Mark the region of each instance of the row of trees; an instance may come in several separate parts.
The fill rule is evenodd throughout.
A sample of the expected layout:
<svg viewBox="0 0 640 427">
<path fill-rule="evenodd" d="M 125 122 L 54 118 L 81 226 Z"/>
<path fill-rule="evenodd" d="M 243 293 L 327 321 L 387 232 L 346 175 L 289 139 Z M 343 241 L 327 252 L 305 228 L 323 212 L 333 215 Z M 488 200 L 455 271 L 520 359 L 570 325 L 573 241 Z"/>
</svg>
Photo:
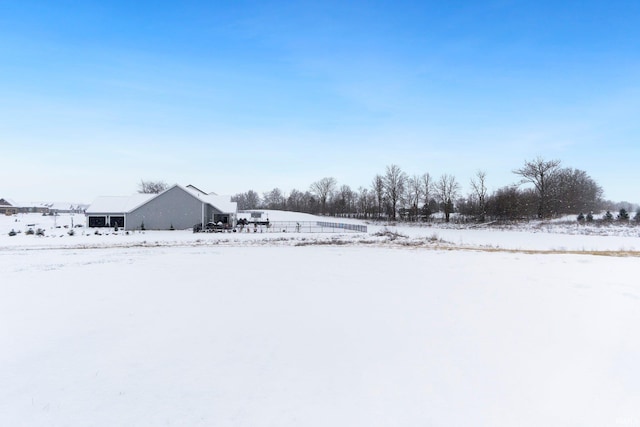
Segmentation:
<svg viewBox="0 0 640 427">
<path fill-rule="evenodd" d="M 326 177 L 312 183 L 307 191 L 293 190 L 286 196 L 278 187 L 261 195 L 252 190 L 232 196 L 240 209 L 280 209 L 327 215 L 412 221 L 427 220 L 436 212 L 440 212 L 447 223 L 454 212 L 479 221 L 494 219 L 548 218 L 558 215 L 600 210 L 603 206 L 601 187 L 583 170 L 560 167 L 560 161 L 538 158 L 527 162 L 520 168 L 512 171 L 520 178 L 519 182 L 488 193 L 486 172 L 478 171 L 470 181 L 471 192 L 465 196 L 460 194 L 461 186 L 453 175 L 444 174 L 435 179 L 428 173 L 410 176 L 397 165 L 388 165 L 384 174 L 378 174 L 373 177 L 370 187 L 353 190 L 347 185 L 339 186 L 334 177 Z"/>
<path fill-rule="evenodd" d="M 617 215 L 612 214 L 611 211 L 607 210 L 600 220 L 601 222 L 610 223 L 615 221 L 622 222 L 627 222 L 631 221 L 631 217 L 628 211 L 624 208 L 620 208 L 620 209 Z M 577 217 L 577 222 L 582 223 L 586 222 L 588 223 L 596 221 L 596 220 L 592 213 L 590 212 L 586 214 L 580 213 Z M 640 210 L 634 215 L 633 221 L 640 223 Z"/>
</svg>

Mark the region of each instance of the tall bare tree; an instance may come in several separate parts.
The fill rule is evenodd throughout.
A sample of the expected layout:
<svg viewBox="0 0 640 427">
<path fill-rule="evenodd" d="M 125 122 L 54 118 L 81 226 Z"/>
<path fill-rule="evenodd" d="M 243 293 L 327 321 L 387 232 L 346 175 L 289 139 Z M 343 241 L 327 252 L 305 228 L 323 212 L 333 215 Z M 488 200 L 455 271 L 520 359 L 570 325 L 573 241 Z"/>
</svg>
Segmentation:
<svg viewBox="0 0 640 427">
<path fill-rule="evenodd" d="M 141 180 L 138 191 L 139 193 L 152 194 L 156 194 L 160 193 L 168 188 L 168 185 L 163 181 L 149 181 Z"/>
<path fill-rule="evenodd" d="M 380 219 L 382 211 L 382 207 L 384 203 L 385 190 L 384 183 L 384 179 L 379 173 L 373 178 L 372 185 L 372 190 L 375 196 L 376 202 L 377 214 L 377 218 Z"/>
<path fill-rule="evenodd" d="M 549 201 L 550 185 L 552 183 L 554 175 L 559 170 L 560 160 L 545 160 L 541 157 L 538 157 L 531 161 L 526 161 L 522 168 L 514 170 L 513 173 L 522 177 L 521 183 L 532 183 L 536 190 L 538 197 L 538 218 L 543 218 L 550 215 Z"/>
<path fill-rule="evenodd" d="M 272 209 L 285 210 L 287 198 L 283 191 L 277 187 L 272 190 L 268 192 L 263 193 L 263 201 L 264 207 L 268 209 Z"/>
<path fill-rule="evenodd" d="M 434 187 L 433 179 L 428 172 L 422 175 L 422 189 L 423 207 L 423 211 L 426 215 L 430 215 L 430 211 L 429 206 L 433 193 L 433 185 Z"/>
<path fill-rule="evenodd" d="M 334 207 L 337 213 L 344 214 L 353 213 L 354 209 L 354 202 L 356 195 L 347 184 L 343 185 L 336 191 Z"/>
<path fill-rule="evenodd" d="M 357 195 L 357 210 L 359 215 L 365 218 L 368 218 L 373 206 L 375 205 L 375 196 L 371 190 L 370 192 L 367 188 L 359 187 Z"/>
<path fill-rule="evenodd" d="M 287 204 L 287 209 L 292 211 L 299 212 L 304 212 L 304 194 L 300 191 L 296 189 L 292 189 L 288 196 L 286 206 Z"/>
<path fill-rule="evenodd" d="M 450 221 L 450 215 L 454 209 L 453 200 L 457 197 L 460 186 L 453 175 L 443 174 L 435 184 L 435 190 L 442 205 L 444 211 L 446 223 Z"/>
<path fill-rule="evenodd" d="M 250 190 L 248 192 L 242 193 L 237 194 L 231 197 L 231 201 L 237 202 L 237 206 L 239 210 L 250 209 L 257 209 L 259 206 L 261 201 L 260 197 L 257 192 Z"/>
<path fill-rule="evenodd" d="M 569 168 L 560 168 L 553 176 L 549 188 L 549 194 L 548 199 L 552 211 L 561 214 L 567 214 L 581 212 L 588 212 L 597 210 L 601 208 L 603 190 L 585 171 Z"/>
<path fill-rule="evenodd" d="M 422 177 L 418 175 L 414 175 L 408 179 L 408 189 L 407 193 L 408 195 L 409 209 L 411 216 L 414 221 L 418 218 L 419 209 L 418 207 L 421 201 L 421 197 L 423 192 L 422 181 Z"/>
<path fill-rule="evenodd" d="M 385 194 L 390 204 L 391 216 L 394 221 L 396 218 L 397 206 L 399 202 L 404 195 L 406 190 L 407 175 L 403 172 L 399 166 L 393 164 L 388 166 L 387 166 L 384 178 L 384 184 Z"/>
<path fill-rule="evenodd" d="M 478 220 L 484 221 L 486 214 L 486 201 L 487 197 L 486 176 L 486 172 L 480 170 L 476 172 L 475 177 L 471 178 L 470 184 L 477 202 L 477 210 L 476 215 L 478 216 Z"/>
<path fill-rule="evenodd" d="M 310 189 L 311 192 L 317 195 L 320 200 L 321 206 L 321 212 L 322 214 L 326 213 L 326 207 L 327 201 L 332 194 L 335 188 L 337 183 L 334 177 L 325 177 L 320 180 L 315 182 L 311 184 Z"/>
</svg>

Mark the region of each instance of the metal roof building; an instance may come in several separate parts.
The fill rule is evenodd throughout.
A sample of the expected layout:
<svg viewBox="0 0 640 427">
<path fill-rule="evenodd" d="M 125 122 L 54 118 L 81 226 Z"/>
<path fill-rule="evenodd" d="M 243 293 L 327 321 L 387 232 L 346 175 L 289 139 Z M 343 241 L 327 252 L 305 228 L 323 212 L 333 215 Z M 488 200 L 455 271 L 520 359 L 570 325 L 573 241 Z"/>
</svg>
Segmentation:
<svg viewBox="0 0 640 427">
<path fill-rule="evenodd" d="M 87 225 L 91 227 L 113 227 L 117 226 L 126 230 L 144 229 L 151 230 L 189 229 L 199 224 L 218 223 L 231 227 L 235 226 L 237 215 L 237 204 L 231 201 L 229 196 L 219 196 L 212 193 L 205 193 L 193 186 L 183 187 L 179 185 L 175 185 L 158 194 L 137 194 L 121 197 L 99 197 L 92 203 L 86 211 Z"/>
</svg>

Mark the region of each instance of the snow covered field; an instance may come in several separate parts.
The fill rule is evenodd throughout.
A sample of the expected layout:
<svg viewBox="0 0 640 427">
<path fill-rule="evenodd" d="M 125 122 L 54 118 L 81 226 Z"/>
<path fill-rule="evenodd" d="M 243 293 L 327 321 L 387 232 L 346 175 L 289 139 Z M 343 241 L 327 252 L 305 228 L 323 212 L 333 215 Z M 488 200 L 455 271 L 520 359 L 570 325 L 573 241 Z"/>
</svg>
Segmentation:
<svg viewBox="0 0 640 427">
<path fill-rule="evenodd" d="M 26 215 L 0 219 L 0 426 L 410 426 L 640 426 L 640 285 L 637 281 L 640 239 L 631 229 L 612 229 L 604 235 L 535 228 L 519 231 L 513 230 L 370 226 L 368 234 L 310 235 L 294 233 L 196 234 L 186 231 L 104 234 L 99 236 L 78 227 L 74 236 L 66 235 L 70 217 L 48 217 Z M 45 237 L 6 234 L 35 223 L 46 229 Z"/>
</svg>

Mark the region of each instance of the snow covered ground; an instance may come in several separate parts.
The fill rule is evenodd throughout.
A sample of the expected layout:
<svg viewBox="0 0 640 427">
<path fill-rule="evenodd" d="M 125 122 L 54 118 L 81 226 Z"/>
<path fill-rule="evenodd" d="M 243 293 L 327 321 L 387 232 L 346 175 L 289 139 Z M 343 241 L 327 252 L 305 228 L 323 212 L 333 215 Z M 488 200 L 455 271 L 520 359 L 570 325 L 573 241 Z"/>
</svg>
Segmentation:
<svg viewBox="0 0 640 427">
<path fill-rule="evenodd" d="M 56 218 L 27 215 L 0 219 L 0 426 L 330 426 L 453 426 L 640 426 L 640 286 L 636 280 L 639 263 L 640 238 L 627 228 L 613 228 L 599 234 L 535 227 L 522 230 L 474 229 L 370 225 L 368 234 L 243 233 L 199 234 L 182 231 L 95 234 L 80 227 L 69 237 L 70 215 Z M 28 223 L 46 229 L 45 237 L 24 235 Z M 270 220 L 292 220 L 294 214 L 272 212 Z M 24 232 L 13 237 L 6 234 L 13 228 Z M 82 216 L 74 216 L 74 224 L 85 222 Z"/>
</svg>

